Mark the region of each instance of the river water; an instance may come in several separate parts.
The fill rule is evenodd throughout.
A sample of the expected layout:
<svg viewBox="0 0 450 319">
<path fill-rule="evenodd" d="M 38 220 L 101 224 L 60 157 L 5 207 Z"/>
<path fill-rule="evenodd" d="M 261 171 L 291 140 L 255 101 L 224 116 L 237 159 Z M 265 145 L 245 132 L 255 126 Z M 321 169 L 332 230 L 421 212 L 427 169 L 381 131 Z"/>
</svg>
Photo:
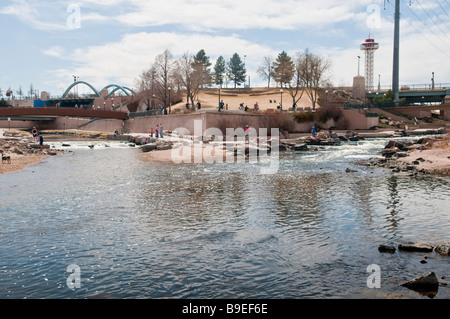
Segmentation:
<svg viewBox="0 0 450 319">
<path fill-rule="evenodd" d="M 385 169 L 359 166 L 354 162 L 374 157 L 387 141 L 380 138 L 321 150 L 281 155 L 278 172 L 274 175 L 260 174 L 255 163 L 173 165 L 143 161 L 140 150 L 118 142 L 70 142 L 64 154 L 47 159 L 22 171 L 0 175 L 0 298 L 272 298 L 430 298 L 424 295 L 400 286 L 403 282 L 434 270 L 439 279 L 450 276 L 449 257 L 442 257 L 434 253 L 379 253 L 379 244 L 418 241 L 435 244 L 450 242 L 450 179 L 434 176 L 398 176 Z M 379 265 L 380 288 L 368 288 L 369 265 Z M 450 298 L 450 288 L 441 285 L 435 298 Z M 76 274 L 80 285 L 68 286 L 72 281 Z M 98 144 L 92 150 L 87 147 L 88 143 Z M 61 142 L 50 142 L 55 147 L 61 147 Z M 419 263 L 427 255 L 427 264 Z M 346 167 L 355 171 L 346 173 Z"/>
</svg>

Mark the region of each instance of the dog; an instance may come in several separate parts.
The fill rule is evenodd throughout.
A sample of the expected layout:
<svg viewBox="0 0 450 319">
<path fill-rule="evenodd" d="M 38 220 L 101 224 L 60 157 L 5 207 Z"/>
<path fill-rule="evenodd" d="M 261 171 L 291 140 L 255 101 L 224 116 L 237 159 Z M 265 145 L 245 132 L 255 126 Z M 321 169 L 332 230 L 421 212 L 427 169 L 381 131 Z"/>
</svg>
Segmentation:
<svg viewBox="0 0 450 319">
<path fill-rule="evenodd" d="M 2 154 L 2 164 L 6 163 L 5 162 L 9 164 L 11 164 L 11 159 L 9 155 L 6 155 Z"/>
</svg>

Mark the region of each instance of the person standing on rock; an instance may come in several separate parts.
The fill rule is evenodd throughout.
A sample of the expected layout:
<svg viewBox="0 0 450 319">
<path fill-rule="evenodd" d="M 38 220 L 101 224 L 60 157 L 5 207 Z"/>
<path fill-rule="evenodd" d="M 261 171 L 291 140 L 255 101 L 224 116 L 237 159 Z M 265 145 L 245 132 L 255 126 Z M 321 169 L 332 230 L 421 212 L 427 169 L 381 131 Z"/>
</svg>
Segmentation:
<svg viewBox="0 0 450 319">
<path fill-rule="evenodd" d="M 160 138 L 163 138 L 163 124 L 161 123 L 159 127 L 160 133 Z"/>
<path fill-rule="evenodd" d="M 155 133 L 155 137 L 158 138 L 159 136 L 159 125 L 156 125 Z"/>
<path fill-rule="evenodd" d="M 154 138 L 153 137 L 153 131 L 154 133 L 153 128 L 151 128 L 150 133 L 150 137 Z"/>
<path fill-rule="evenodd" d="M 40 148 L 43 149 L 43 144 L 44 140 L 42 135 L 39 135 L 40 143 Z"/>
<path fill-rule="evenodd" d="M 316 129 L 314 125 L 312 127 L 312 131 L 311 129 L 312 133 L 312 137 L 315 138 L 316 136 Z"/>
<path fill-rule="evenodd" d="M 37 131 L 36 127 L 33 127 L 32 131 L 33 139 L 34 137 L 34 142 L 38 141 L 37 140 L 38 131 Z"/>
</svg>

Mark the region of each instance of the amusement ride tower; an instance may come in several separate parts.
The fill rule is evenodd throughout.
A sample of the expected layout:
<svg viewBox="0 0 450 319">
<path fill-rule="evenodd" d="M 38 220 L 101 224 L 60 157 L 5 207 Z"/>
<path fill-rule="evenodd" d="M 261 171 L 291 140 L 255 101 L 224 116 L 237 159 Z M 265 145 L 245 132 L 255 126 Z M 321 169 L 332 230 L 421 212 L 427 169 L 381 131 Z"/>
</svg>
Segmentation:
<svg viewBox="0 0 450 319">
<path fill-rule="evenodd" d="M 360 49 L 365 52 L 365 70 L 366 86 L 366 90 L 368 91 L 373 90 L 374 66 L 374 53 L 378 48 L 379 50 L 379 44 L 374 41 L 374 39 L 369 38 L 365 40 L 365 42 L 361 44 Z"/>
</svg>

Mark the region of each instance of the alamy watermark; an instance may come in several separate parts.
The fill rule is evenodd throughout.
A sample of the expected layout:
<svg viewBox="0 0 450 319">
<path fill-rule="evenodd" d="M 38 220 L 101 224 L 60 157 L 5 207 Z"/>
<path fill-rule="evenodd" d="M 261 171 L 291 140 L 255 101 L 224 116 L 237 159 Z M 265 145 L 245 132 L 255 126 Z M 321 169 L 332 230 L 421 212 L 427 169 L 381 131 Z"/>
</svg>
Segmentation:
<svg viewBox="0 0 450 319">
<path fill-rule="evenodd" d="M 66 21 L 66 26 L 70 29 L 77 29 L 81 28 L 81 9 L 80 5 L 76 4 L 69 4 L 66 10 L 69 14 Z"/>
<path fill-rule="evenodd" d="M 379 5 L 375 4 L 370 4 L 367 8 L 366 13 L 370 13 L 366 21 L 367 27 L 370 29 L 377 29 L 381 28 L 381 8 Z"/>
<path fill-rule="evenodd" d="M 258 131 L 254 128 L 249 127 L 243 128 L 227 128 L 225 136 L 220 128 L 209 128 L 203 131 L 202 120 L 194 120 L 194 133 L 191 140 L 184 140 L 182 146 L 173 148 L 171 154 L 171 159 L 175 164 L 188 163 L 243 163 L 247 162 L 252 164 L 259 163 L 260 174 L 274 174 L 278 171 L 279 165 L 279 137 L 280 131 L 277 127 L 270 130 L 270 137 L 266 128 L 260 128 Z M 190 136 L 189 130 L 179 127 L 176 131 L 185 133 Z"/>
<path fill-rule="evenodd" d="M 368 266 L 366 272 L 371 273 L 367 279 L 366 283 L 368 288 L 372 289 L 377 288 L 381 288 L 381 269 L 378 265 L 374 264 L 372 264 Z"/>
<path fill-rule="evenodd" d="M 79 266 L 75 264 L 72 264 L 67 267 L 67 273 L 71 273 L 68 277 L 66 281 L 68 288 L 73 289 L 77 288 L 81 288 L 81 270 Z"/>
</svg>

